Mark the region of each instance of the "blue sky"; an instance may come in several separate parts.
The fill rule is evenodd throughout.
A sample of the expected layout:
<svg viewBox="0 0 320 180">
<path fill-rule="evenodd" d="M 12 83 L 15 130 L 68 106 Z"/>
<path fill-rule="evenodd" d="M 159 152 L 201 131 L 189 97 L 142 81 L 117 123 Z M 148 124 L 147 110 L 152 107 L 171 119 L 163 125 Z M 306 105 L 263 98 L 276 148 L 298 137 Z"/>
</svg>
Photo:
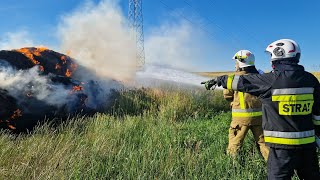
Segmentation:
<svg viewBox="0 0 320 180">
<path fill-rule="evenodd" d="M 143 0 L 143 6 L 145 34 L 147 37 L 158 26 L 166 22 L 184 21 L 190 24 L 194 28 L 203 33 L 207 39 L 205 43 L 211 43 L 215 46 L 220 46 L 211 50 L 207 48 L 203 50 L 205 55 L 200 62 L 204 65 L 194 71 L 218 71 L 233 70 L 233 62 L 231 58 L 235 52 L 241 49 L 250 49 L 256 56 L 257 67 L 266 70 L 270 69 L 269 58 L 264 52 L 265 47 L 270 43 L 278 39 L 285 38 L 290 38 L 295 40 L 300 44 L 302 51 L 302 56 L 301 63 L 310 71 L 320 71 L 319 53 L 320 29 L 320 0 L 314 0 L 303 1 L 299 0 L 271 0 L 267 1 L 247 0 L 231 0 L 227 1 L 209 0 Z M 62 16 L 67 14 L 73 11 L 84 3 L 84 0 L 0 0 L 0 19 L 2 23 L 0 30 L 0 40 L 7 32 L 15 32 L 23 30 L 30 32 L 32 36 L 44 45 L 59 43 L 55 34 L 57 25 L 60 21 Z M 128 0 L 118 0 L 123 13 L 127 15 Z M 191 34 L 195 40 L 198 34 Z M 99 0 L 92 1 L 98 4 Z"/>
</svg>

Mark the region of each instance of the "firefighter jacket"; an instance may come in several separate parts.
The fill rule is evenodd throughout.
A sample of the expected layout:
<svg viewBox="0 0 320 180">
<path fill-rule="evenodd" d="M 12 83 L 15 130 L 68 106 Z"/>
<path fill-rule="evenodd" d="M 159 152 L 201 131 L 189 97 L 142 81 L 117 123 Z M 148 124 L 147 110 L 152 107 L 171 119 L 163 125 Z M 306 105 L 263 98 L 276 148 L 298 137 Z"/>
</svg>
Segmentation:
<svg viewBox="0 0 320 180">
<path fill-rule="evenodd" d="M 251 95 L 250 94 L 232 90 L 224 89 L 223 93 L 226 100 L 231 101 L 232 113 L 232 120 L 240 124 L 245 125 L 261 125 L 262 115 L 261 103 L 259 99 L 255 96 Z M 259 74 L 255 67 L 254 66 L 244 67 L 241 71 L 235 73 L 235 75 Z"/>
<path fill-rule="evenodd" d="M 302 66 L 295 64 L 275 64 L 274 70 L 272 72 L 264 74 L 256 74 L 240 76 L 237 75 L 221 76 L 217 78 L 217 84 L 223 86 L 224 88 L 236 90 L 252 94 L 253 95 L 258 96 L 262 103 L 262 111 L 263 115 L 262 120 L 262 126 L 264 133 L 265 142 L 269 147 L 290 149 L 295 148 L 306 148 L 315 146 L 315 134 L 320 135 L 320 87 L 319 82 L 315 76 L 310 73 L 306 72 Z"/>
</svg>

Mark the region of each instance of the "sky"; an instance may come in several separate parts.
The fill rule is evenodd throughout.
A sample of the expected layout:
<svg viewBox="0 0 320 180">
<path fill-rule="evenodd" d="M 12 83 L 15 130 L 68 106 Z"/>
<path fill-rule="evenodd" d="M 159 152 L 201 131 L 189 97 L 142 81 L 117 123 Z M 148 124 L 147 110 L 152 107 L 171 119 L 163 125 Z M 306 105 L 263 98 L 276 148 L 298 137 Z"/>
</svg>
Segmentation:
<svg viewBox="0 0 320 180">
<path fill-rule="evenodd" d="M 160 29 L 162 34 L 174 38 L 185 31 L 171 31 L 175 28 L 187 27 L 189 33 L 175 40 L 181 42 L 174 45 L 184 46 L 185 51 L 176 50 L 180 53 L 190 53 L 183 56 L 175 55 L 174 59 L 180 59 L 179 63 L 183 64 L 185 59 L 190 71 L 234 71 L 234 63 L 231 58 L 238 50 L 247 49 L 255 53 L 257 69 L 271 70 L 269 58 L 264 52 L 266 46 L 278 39 L 289 38 L 294 40 L 300 45 L 302 52 L 301 63 L 309 71 L 320 71 L 319 50 L 320 34 L 320 0 L 303 1 L 299 0 L 270 0 L 266 1 L 248 0 L 230 0 L 226 1 L 210 0 L 143 0 L 143 8 L 144 28 L 146 44 L 146 54 L 152 51 L 153 57 L 161 62 L 161 53 L 154 53 L 154 48 L 162 48 L 149 44 L 158 42 L 154 37 Z M 40 45 L 55 47 L 59 47 L 59 38 L 57 34 L 57 28 L 63 17 L 73 12 L 84 4 L 86 0 L 0 0 L 0 18 L 1 22 L 0 35 L 0 43 L 6 40 L 7 34 L 21 33 Z M 126 17 L 128 10 L 128 0 L 116 0 L 122 13 Z M 101 0 L 90 0 L 97 4 Z M 180 41 L 184 37 L 189 41 Z"/>
</svg>

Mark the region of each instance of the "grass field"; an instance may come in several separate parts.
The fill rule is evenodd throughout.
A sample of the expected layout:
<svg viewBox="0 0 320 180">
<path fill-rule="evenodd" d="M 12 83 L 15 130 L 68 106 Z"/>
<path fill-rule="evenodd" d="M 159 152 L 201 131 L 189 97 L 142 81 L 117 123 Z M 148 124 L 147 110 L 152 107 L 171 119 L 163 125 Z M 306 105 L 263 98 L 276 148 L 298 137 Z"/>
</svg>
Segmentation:
<svg viewBox="0 0 320 180">
<path fill-rule="evenodd" d="M 129 90 L 120 92 L 114 107 L 109 113 L 96 115 L 92 117 L 81 117 L 70 120 L 54 128 L 48 124 L 40 126 L 32 133 L 18 136 L 2 131 L 0 137 L 0 179 L 265 179 L 266 165 L 252 142 L 254 138 L 250 135 L 245 142 L 242 154 L 238 159 L 233 160 L 224 154 L 227 144 L 227 133 L 231 117 L 229 110 L 228 103 L 222 99 L 221 91 L 187 90 L 172 88 L 164 89 L 145 89 Z"/>
</svg>

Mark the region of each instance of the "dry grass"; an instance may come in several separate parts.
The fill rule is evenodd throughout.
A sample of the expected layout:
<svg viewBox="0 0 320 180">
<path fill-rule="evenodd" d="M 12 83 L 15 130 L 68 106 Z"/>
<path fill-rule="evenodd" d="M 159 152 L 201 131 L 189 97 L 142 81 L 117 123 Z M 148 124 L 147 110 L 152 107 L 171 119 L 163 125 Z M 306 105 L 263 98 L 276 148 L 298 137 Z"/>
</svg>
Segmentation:
<svg viewBox="0 0 320 180">
<path fill-rule="evenodd" d="M 203 76 L 209 77 L 213 77 L 225 75 L 234 74 L 234 72 L 232 71 L 229 71 L 225 72 L 197 72 L 196 74 Z"/>
<path fill-rule="evenodd" d="M 313 76 L 314 74 L 316 78 L 317 77 L 319 80 L 320 78 L 320 72 L 312 72 Z"/>
<path fill-rule="evenodd" d="M 241 156 L 235 162 L 225 154 L 228 136 L 228 129 L 232 113 L 223 111 L 228 109 L 228 103 L 222 99 L 222 91 L 188 90 L 180 90 L 174 89 L 156 89 L 140 89 L 120 92 L 112 114 L 98 114 L 92 117 L 70 120 L 56 129 L 45 125 L 30 134 L 15 137 L 6 132 L 0 132 L 0 179 L 265 179 L 266 167 L 254 144 L 252 134 L 246 139 Z"/>
</svg>

